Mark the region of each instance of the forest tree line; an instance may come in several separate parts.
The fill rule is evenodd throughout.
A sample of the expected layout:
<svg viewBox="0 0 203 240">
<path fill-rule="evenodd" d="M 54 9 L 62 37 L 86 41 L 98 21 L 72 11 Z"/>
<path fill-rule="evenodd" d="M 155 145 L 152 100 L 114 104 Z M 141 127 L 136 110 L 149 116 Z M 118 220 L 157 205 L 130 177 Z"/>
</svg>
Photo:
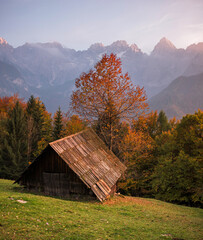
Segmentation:
<svg viewBox="0 0 203 240">
<path fill-rule="evenodd" d="M 53 116 L 47 111 L 45 106 L 42 101 L 38 98 L 31 96 L 27 102 L 26 102 L 14 95 L 15 96 L 0 98 L 0 133 L 1 137 L 0 144 L 0 178 L 14 179 L 18 178 L 22 172 L 41 152 L 46 147 L 48 143 L 83 130 L 87 125 L 76 115 L 64 114 L 59 107 Z"/>
<path fill-rule="evenodd" d="M 0 98 L 0 178 L 16 179 L 22 172 L 40 153 L 46 146 L 50 142 L 80 131 L 88 126 L 92 127 L 107 145 L 128 168 L 118 185 L 119 191 L 124 194 L 136 196 L 154 197 L 162 200 L 196 206 L 201 206 L 203 202 L 203 191 L 202 187 L 203 179 L 202 161 L 203 157 L 203 113 L 200 109 L 197 113 L 185 115 L 181 120 L 172 119 L 169 121 L 163 111 L 157 112 L 150 111 L 144 89 L 133 85 L 128 74 L 122 74 L 121 61 L 113 54 L 105 56 L 87 73 L 82 73 L 76 81 L 76 88 L 71 95 L 71 110 L 74 114 L 64 114 L 59 107 L 52 117 L 41 100 L 33 96 L 26 102 L 16 96 Z"/>
</svg>

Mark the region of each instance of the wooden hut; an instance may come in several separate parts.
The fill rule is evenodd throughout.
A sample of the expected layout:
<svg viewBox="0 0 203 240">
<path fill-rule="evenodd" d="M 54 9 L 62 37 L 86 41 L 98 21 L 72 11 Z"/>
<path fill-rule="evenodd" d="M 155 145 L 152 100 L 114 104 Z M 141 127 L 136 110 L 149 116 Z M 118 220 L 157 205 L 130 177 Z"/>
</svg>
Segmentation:
<svg viewBox="0 0 203 240">
<path fill-rule="evenodd" d="M 116 183 L 126 168 L 114 154 L 107 147 L 101 139 L 96 134 L 93 130 L 88 128 L 88 129 L 78 133 L 58 140 L 50 143 L 48 145 L 42 152 L 22 174 L 16 182 L 30 189 L 35 189 L 43 192 L 48 195 L 52 195 L 66 197 L 72 194 L 81 195 L 89 195 L 96 196 L 101 202 L 116 192 Z"/>
</svg>

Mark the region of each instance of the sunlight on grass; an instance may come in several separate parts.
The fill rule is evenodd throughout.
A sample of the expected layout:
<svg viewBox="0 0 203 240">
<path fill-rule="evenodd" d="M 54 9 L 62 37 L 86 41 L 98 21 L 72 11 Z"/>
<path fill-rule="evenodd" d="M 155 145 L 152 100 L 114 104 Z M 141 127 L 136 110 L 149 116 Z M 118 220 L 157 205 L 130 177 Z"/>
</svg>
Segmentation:
<svg viewBox="0 0 203 240">
<path fill-rule="evenodd" d="M 102 204 L 96 201 L 91 202 L 67 200 L 28 193 L 17 185 L 13 185 L 11 180 L 0 180 L 0 239 L 142 239 L 185 239 L 202 239 L 203 233 L 202 229 L 203 225 L 203 210 L 197 208 L 193 208 L 171 204 L 151 199 L 117 196 L 109 200 Z M 26 203 L 19 202 L 16 200 L 24 200 Z"/>
</svg>

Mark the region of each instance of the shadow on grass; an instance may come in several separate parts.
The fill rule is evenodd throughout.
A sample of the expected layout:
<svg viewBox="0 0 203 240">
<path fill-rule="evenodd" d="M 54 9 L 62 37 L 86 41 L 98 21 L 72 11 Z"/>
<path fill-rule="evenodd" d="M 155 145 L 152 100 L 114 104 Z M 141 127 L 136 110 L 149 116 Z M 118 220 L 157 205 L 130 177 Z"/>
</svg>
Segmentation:
<svg viewBox="0 0 203 240">
<path fill-rule="evenodd" d="M 15 183 L 14 185 L 13 183 L 12 191 L 20 193 L 25 193 L 37 196 L 41 196 L 46 197 L 57 199 L 69 201 L 73 201 L 87 203 L 102 203 L 97 200 L 96 196 L 90 196 L 74 194 L 70 194 L 70 195 L 65 197 L 59 196 L 48 195 L 41 191 L 37 191 L 36 189 L 28 189 L 24 187 L 19 185 L 20 184 Z"/>
</svg>

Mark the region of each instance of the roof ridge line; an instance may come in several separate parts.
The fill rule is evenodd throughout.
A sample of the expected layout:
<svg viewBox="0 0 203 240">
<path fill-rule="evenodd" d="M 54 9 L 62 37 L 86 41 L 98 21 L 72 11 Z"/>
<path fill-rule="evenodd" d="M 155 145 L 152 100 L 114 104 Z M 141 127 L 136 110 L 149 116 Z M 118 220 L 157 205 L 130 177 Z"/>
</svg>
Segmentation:
<svg viewBox="0 0 203 240">
<path fill-rule="evenodd" d="M 83 132 L 90 130 L 93 130 L 91 128 L 87 127 L 87 128 L 81 131 L 74 134 L 69 135 L 63 138 L 53 141 L 49 143 L 50 146 L 54 143 L 62 141 L 65 139 L 67 139 L 82 133 Z"/>
</svg>

